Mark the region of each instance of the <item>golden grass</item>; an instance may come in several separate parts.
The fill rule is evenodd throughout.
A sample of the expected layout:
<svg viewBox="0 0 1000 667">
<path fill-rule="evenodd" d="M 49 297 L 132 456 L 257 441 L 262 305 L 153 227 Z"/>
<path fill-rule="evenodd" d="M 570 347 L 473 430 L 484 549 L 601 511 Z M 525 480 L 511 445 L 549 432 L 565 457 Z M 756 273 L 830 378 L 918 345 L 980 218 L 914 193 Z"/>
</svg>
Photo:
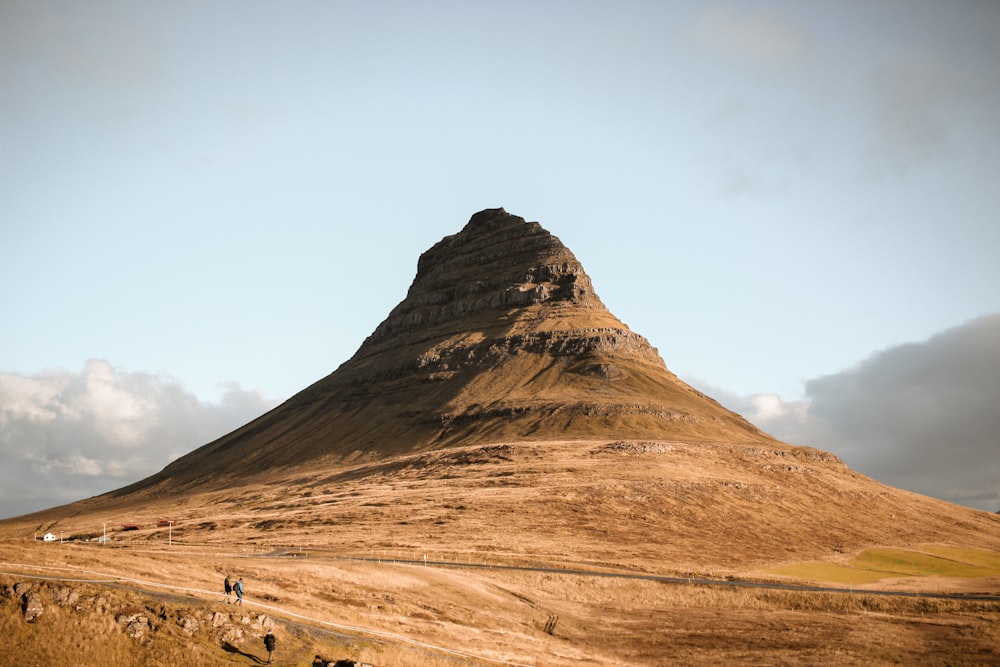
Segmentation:
<svg viewBox="0 0 1000 667">
<path fill-rule="evenodd" d="M 473 656 L 531 665 L 621 664 L 658 665 L 670 655 L 687 664 L 710 664 L 715 661 L 799 663 L 792 657 L 804 650 L 802 636 L 811 636 L 804 656 L 827 663 L 846 632 L 855 635 L 852 641 L 879 656 L 911 662 L 920 651 L 935 650 L 905 628 L 913 624 L 962 642 L 963 646 L 988 656 L 1000 615 L 1000 602 L 922 599 L 660 583 L 654 581 L 503 570 L 455 570 L 411 565 L 302 558 L 266 559 L 205 553 L 143 552 L 123 548 L 105 553 L 104 569 L 150 581 L 176 579 L 178 585 L 215 584 L 230 569 L 248 583 L 247 612 L 264 611 L 278 622 L 280 664 L 309 666 L 314 655 L 361 660 L 380 666 L 434 667 L 495 664 Z M 35 625 L 24 623 L 13 600 L 0 604 L 1 631 L 33 656 L 6 665 L 17 667 L 40 664 L 98 664 L 168 666 L 245 664 L 264 654 L 255 635 L 225 651 L 208 628 L 189 638 L 173 619 L 192 610 L 235 611 L 215 595 L 177 596 L 168 589 L 127 590 L 84 584 L 51 584 L 78 588 L 83 596 L 103 596 L 105 612 L 81 614 L 54 606 Z M 147 609 L 157 628 L 147 643 L 128 639 L 113 618 L 119 609 Z M 73 562 L 91 559 L 85 550 L 63 548 L 57 551 L 36 549 L 22 555 L 43 557 L 48 567 L 71 567 Z M 345 630 L 344 625 L 377 630 L 377 635 Z M 551 618 L 558 618 L 552 636 L 542 630 Z M 466 656 L 445 653 L 433 646 L 467 652 Z M 768 636 L 768 646 L 759 646 L 756 637 Z M 9 549 L 0 548 L 0 557 L 10 559 Z M 252 603 L 262 602 L 273 608 L 261 609 Z M 422 647 L 401 637 L 430 644 Z M 0 584 L 17 580 L 6 576 Z"/>
<path fill-rule="evenodd" d="M 236 486 L 170 496 L 135 497 L 115 505 L 82 503 L 56 517 L 36 517 L 0 523 L 0 561 L 126 576 L 153 601 L 172 594 L 193 604 L 220 605 L 225 574 L 245 577 L 249 608 L 258 603 L 281 624 L 282 664 L 309 664 L 316 652 L 332 658 L 364 659 L 380 667 L 397 664 L 490 664 L 423 649 L 405 639 L 521 664 L 547 666 L 687 663 L 843 664 L 914 663 L 958 645 L 982 663 L 1000 662 L 996 604 L 849 595 L 662 584 L 658 582 L 495 569 L 447 568 L 393 563 L 394 558 L 492 565 L 527 565 L 716 578 L 771 574 L 839 585 L 869 586 L 886 576 L 897 589 L 997 591 L 996 555 L 1000 550 L 1000 524 L 995 517 L 884 487 L 811 450 L 726 443 L 559 441 L 460 447 L 347 466 L 289 471 Z M 114 541 L 108 546 L 82 541 L 45 545 L 29 539 L 38 524 L 67 535 L 98 535 L 105 520 Z M 247 664 L 249 658 L 208 641 L 198 664 Z M 166 647 L 144 657 L 151 666 L 186 664 Z M 168 547 L 166 530 L 155 527 L 156 516 L 179 517 Z M 90 577 L 94 574 L 22 569 L 25 574 Z M 21 627 L 16 635 L 35 647 L 44 638 Z M 185 645 L 187 638 L 164 633 L 164 644 Z M 259 656 L 258 637 L 239 648 Z M 141 531 L 120 532 L 125 522 L 143 523 Z"/>
<path fill-rule="evenodd" d="M 873 583 L 886 578 L 887 574 L 883 572 L 819 561 L 811 561 L 807 562 L 787 565 L 771 568 L 766 572 L 812 582 L 817 582 L 859 585 Z"/>
<path fill-rule="evenodd" d="M 217 611 L 255 616 L 259 613 L 248 606 L 244 612 L 231 605 L 203 604 L 195 600 L 185 603 L 150 592 L 66 582 L 49 583 L 38 580 L 21 580 L 31 582 L 32 590 L 41 596 L 45 609 L 41 616 L 31 623 L 23 621 L 19 599 L 0 596 L 0 632 L 9 645 L 18 649 L 6 652 L 1 663 L 6 667 L 35 667 L 39 665 L 111 665 L 128 667 L 193 665 L 216 667 L 253 663 L 266 656 L 261 639 L 262 631 L 233 622 L 244 634 L 240 641 L 220 638 L 223 629 L 212 628 L 205 616 Z M 456 658 L 430 648 L 328 630 L 321 625 L 312 625 L 277 616 L 278 664 L 311 666 L 314 656 L 320 655 L 330 660 L 353 659 L 380 665 L 411 665 L 415 667 L 454 667 Z M 143 614 L 150 622 L 150 628 L 140 640 L 128 637 L 119 616 Z M 77 591 L 80 600 L 68 605 L 54 603 L 54 590 L 67 587 Z M 197 618 L 201 627 L 189 635 L 180 625 L 178 618 Z M 11 587 L 18 578 L 0 576 L 0 586 Z"/>
<path fill-rule="evenodd" d="M 561 441 L 470 446 L 402 456 L 391 460 L 278 474 L 234 487 L 173 496 L 136 497 L 113 507 L 81 505 L 43 522 L 69 537 L 99 534 L 105 521 L 115 544 L 165 546 L 168 530 L 155 527 L 156 517 L 169 514 L 182 520 L 172 531 L 177 545 L 241 544 L 250 553 L 285 547 L 346 555 L 417 559 L 424 553 L 459 561 L 580 563 L 629 567 L 643 571 L 729 574 L 787 562 L 820 560 L 873 545 L 902 546 L 932 542 L 1000 549 L 1000 518 L 885 487 L 812 450 L 720 443 Z M 42 519 L 0 522 L 0 537 L 30 536 Z M 127 522 L 143 523 L 143 530 L 126 533 L 117 528 Z"/>
</svg>

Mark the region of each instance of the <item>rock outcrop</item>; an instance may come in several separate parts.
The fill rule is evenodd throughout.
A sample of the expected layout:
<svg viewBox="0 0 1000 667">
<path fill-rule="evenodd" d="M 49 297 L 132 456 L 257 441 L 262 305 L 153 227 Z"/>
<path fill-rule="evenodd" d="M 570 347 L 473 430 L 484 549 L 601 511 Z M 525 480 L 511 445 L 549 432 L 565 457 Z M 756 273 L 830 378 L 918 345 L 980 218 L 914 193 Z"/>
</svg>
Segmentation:
<svg viewBox="0 0 1000 667">
<path fill-rule="evenodd" d="M 657 350 L 608 311 L 597 295 L 586 272 L 570 250 L 537 223 L 509 214 L 501 208 L 477 212 L 460 232 L 442 239 L 418 258 L 416 276 L 404 298 L 344 365 L 264 416 L 172 463 L 161 473 L 119 493 L 162 482 L 190 484 L 209 476 L 250 474 L 321 458 L 352 461 L 481 441 L 569 438 L 637 438 L 747 442 L 771 440 L 749 423 L 677 379 L 666 367 Z"/>
<path fill-rule="evenodd" d="M 0 625 L 11 622 L 16 616 L 15 608 L 25 623 L 45 622 L 45 614 L 57 615 L 74 624 L 108 627 L 107 618 L 113 619 L 115 627 L 126 637 L 138 644 L 146 644 L 156 636 L 171 633 L 163 632 L 170 620 L 187 636 L 216 645 L 240 646 L 251 640 L 256 644 L 275 624 L 272 618 L 264 614 L 253 612 L 226 612 L 199 604 L 192 606 L 178 606 L 162 604 L 133 592 L 111 592 L 116 604 L 109 604 L 109 600 L 94 586 L 87 584 L 66 585 L 49 581 L 31 582 L 14 582 L 5 575 L 0 575 Z"/>
</svg>

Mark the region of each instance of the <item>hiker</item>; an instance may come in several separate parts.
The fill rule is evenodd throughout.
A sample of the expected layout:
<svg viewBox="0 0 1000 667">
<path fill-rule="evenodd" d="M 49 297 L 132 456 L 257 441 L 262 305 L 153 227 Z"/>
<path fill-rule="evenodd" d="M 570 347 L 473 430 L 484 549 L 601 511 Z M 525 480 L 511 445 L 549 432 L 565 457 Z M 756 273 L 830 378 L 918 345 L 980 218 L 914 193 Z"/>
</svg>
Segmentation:
<svg viewBox="0 0 1000 667">
<path fill-rule="evenodd" d="M 230 575 L 227 574 L 224 583 L 224 587 L 226 599 L 226 603 L 229 604 L 231 603 L 231 598 L 233 586 L 232 584 Z"/>
<path fill-rule="evenodd" d="M 275 637 L 270 629 L 264 637 L 264 643 L 265 647 L 268 652 L 268 658 L 267 663 L 270 664 L 272 663 L 272 656 L 275 649 Z"/>
<path fill-rule="evenodd" d="M 235 592 L 237 600 L 236 599 L 236 604 L 242 606 L 242 601 L 244 590 L 242 576 L 236 583 L 233 587 L 233 592 Z"/>
</svg>

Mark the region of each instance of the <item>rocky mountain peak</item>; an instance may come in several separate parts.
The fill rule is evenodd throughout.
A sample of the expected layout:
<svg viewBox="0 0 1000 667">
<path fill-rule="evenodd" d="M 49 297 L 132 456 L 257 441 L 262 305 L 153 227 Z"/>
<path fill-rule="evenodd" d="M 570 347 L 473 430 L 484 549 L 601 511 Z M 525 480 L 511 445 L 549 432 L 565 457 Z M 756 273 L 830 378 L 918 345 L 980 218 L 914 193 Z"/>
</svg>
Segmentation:
<svg viewBox="0 0 1000 667">
<path fill-rule="evenodd" d="M 640 437 L 740 442 L 771 440 L 746 421 L 680 381 L 667 369 L 657 350 L 610 313 L 595 293 L 589 277 L 570 249 L 540 225 L 498 208 L 480 211 L 456 234 L 443 238 L 420 256 L 415 277 L 405 297 L 347 361 L 334 372 L 255 421 L 173 463 L 159 475 L 176 478 L 204 474 L 206 460 L 260 469 L 298 464 L 316 458 L 376 458 L 403 452 L 506 439 L 601 438 Z"/>
<path fill-rule="evenodd" d="M 536 222 L 529 222 L 500 208 L 485 210 L 475 214 L 461 232 L 444 238 L 419 257 L 416 276 L 403 302 L 396 306 L 368 341 L 374 344 L 416 327 L 438 326 L 452 320 L 460 327 L 468 325 L 470 318 L 492 313 L 494 319 L 508 317 L 511 310 L 551 301 L 583 303 L 588 299 L 596 301 L 590 279 L 568 248 Z"/>
</svg>

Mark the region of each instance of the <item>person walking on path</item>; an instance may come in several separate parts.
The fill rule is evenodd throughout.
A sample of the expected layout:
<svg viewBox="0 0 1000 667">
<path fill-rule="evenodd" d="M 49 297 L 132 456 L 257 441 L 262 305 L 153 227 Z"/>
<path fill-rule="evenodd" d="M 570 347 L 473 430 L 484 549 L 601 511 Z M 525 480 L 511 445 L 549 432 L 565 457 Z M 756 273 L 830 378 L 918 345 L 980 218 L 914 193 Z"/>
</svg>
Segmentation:
<svg viewBox="0 0 1000 667">
<path fill-rule="evenodd" d="M 243 581 L 242 576 L 236 583 L 233 587 L 233 591 L 235 592 L 237 598 L 236 603 L 237 605 L 242 606 L 242 600 L 244 592 Z"/>
<path fill-rule="evenodd" d="M 272 658 L 275 647 L 276 640 L 274 634 L 269 630 L 264 638 L 264 643 L 265 647 L 268 652 L 268 658 L 267 663 L 270 664 L 272 663 Z"/>
<path fill-rule="evenodd" d="M 229 604 L 231 603 L 231 598 L 233 586 L 232 584 L 230 575 L 227 574 L 224 583 L 224 588 L 226 599 L 226 603 Z"/>
</svg>

